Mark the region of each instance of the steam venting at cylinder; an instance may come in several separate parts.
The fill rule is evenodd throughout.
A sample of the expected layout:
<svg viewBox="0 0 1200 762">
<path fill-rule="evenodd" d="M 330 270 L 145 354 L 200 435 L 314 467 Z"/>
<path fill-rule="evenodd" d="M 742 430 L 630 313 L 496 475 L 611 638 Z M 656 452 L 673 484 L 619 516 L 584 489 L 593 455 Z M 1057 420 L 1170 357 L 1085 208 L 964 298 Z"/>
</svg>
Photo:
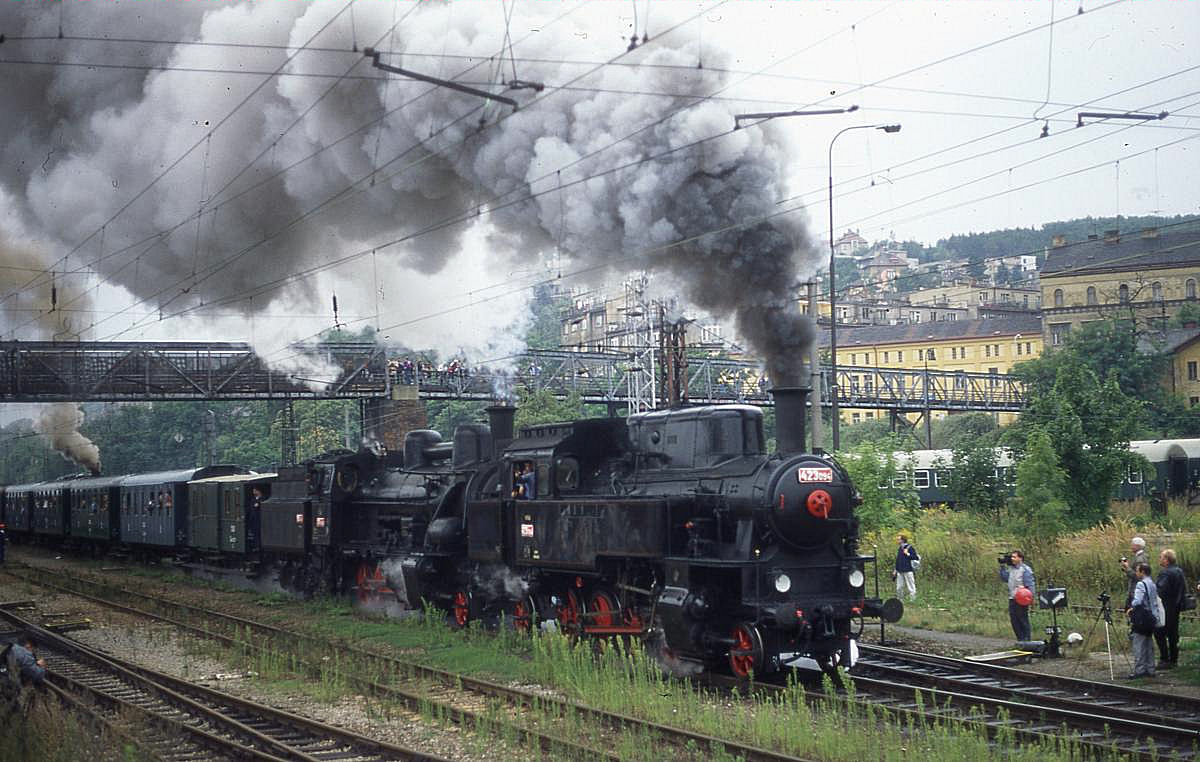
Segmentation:
<svg viewBox="0 0 1200 762">
<path fill-rule="evenodd" d="M 777 387 L 770 390 L 775 402 L 776 414 L 776 430 L 777 452 L 784 454 L 801 453 L 806 451 L 806 430 L 805 426 L 807 398 L 811 388 L 799 386 Z"/>
</svg>

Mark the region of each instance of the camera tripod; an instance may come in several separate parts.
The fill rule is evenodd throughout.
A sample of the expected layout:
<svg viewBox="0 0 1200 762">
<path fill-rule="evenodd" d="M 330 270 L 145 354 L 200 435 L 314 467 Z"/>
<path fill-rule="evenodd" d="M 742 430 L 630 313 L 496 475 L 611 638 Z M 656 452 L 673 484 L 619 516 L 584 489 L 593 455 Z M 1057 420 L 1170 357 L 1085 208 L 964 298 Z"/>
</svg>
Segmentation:
<svg viewBox="0 0 1200 762">
<path fill-rule="evenodd" d="M 1113 627 L 1111 597 L 1108 593 L 1101 593 L 1097 599 L 1101 605 L 1095 619 L 1084 643 L 1088 643 L 1099 624 L 1103 622 L 1104 626 L 1106 646 L 1110 676 L 1110 680 L 1115 680 L 1113 653 L 1111 639 L 1111 631 Z M 1128 651 L 1125 655 L 1127 663 L 1132 667 Z"/>
</svg>

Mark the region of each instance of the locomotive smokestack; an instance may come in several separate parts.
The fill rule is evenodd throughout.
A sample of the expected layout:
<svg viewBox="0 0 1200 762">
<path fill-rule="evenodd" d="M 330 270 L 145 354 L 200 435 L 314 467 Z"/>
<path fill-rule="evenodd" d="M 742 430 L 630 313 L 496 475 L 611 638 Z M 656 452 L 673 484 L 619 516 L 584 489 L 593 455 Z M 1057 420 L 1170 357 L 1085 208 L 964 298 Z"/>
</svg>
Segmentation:
<svg viewBox="0 0 1200 762">
<path fill-rule="evenodd" d="M 494 450 L 494 456 L 498 457 L 500 451 L 512 441 L 514 436 L 514 423 L 516 408 L 512 406 L 503 404 L 497 404 L 486 408 L 489 420 Z"/>
<path fill-rule="evenodd" d="M 806 452 L 805 424 L 806 403 L 810 388 L 800 386 L 772 388 L 771 393 L 775 400 L 776 416 L 776 430 L 777 452 L 785 454 Z"/>
</svg>

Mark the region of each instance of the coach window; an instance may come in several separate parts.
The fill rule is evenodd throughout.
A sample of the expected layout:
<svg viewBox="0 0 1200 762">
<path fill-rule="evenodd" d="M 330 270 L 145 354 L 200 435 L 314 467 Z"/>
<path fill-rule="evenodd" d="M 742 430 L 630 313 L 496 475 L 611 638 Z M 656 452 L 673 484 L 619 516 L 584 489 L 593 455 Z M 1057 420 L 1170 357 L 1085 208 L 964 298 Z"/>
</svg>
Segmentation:
<svg viewBox="0 0 1200 762">
<path fill-rule="evenodd" d="M 892 478 L 891 487 L 898 488 L 906 486 L 909 479 L 908 473 L 905 471 L 898 471 L 896 476 Z"/>
<path fill-rule="evenodd" d="M 1124 304 L 1129 302 L 1130 298 L 1129 287 L 1127 284 L 1120 284 L 1118 292 L 1119 302 Z"/>
<path fill-rule="evenodd" d="M 1064 307 L 1064 293 L 1062 289 L 1056 289 L 1053 295 L 1054 307 Z"/>
<path fill-rule="evenodd" d="M 1154 282 L 1152 285 L 1152 299 L 1155 301 L 1163 301 L 1163 288 L 1161 282 Z"/>
<path fill-rule="evenodd" d="M 1087 288 L 1086 297 L 1087 305 L 1097 305 L 1097 292 L 1095 286 L 1090 286 Z"/>
<path fill-rule="evenodd" d="M 913 485 L 915 489 L 928 488 L 930 485 L 930 472 L 925 469 L 919 469 L 913 471 Z"/>
<path fill-rule="evenodd" d="M 1197 298 L 1196 279 L 1187 279 L 1185 286 L 1185 295 L 1187 299 L 1192 300 Z"/>
<path fill-rule="evenodd" d="M 1143 481 L 1143 477 L 1140 466 L 1131 466 L 1128 471 L 1128 482 L 1131 484 L 1141 484 Z"/>
</svg>

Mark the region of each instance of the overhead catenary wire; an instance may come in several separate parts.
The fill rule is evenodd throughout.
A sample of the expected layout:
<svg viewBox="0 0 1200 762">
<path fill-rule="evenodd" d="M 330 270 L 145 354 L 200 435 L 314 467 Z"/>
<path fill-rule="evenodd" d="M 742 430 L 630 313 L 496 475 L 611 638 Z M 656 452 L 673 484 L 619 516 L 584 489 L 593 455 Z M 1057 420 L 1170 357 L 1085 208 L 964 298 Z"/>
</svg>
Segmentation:
<svg viewBox="0 0 1200 762">
<path fill-rule="evenodd" d="M 816 43 L 812 43 L 814 44 L 801 49 L 801 50 L 796 53 L 792 54 L 792 56 L 785 57 L 785 58 L 781 60 L 786 60 L 791 57 L 792 57 L 800 52 L 802 52 L 814 46 L 819 43 L 832 38 L 832 37 L 836 35 L 829 35 Z M 879 13 L 885 9 L 881 9 L 874 12 L 866 17 L 864 18 L 870 18 Z M 781 62 L 778 61 L 771 64 L 772 67 Z M 606 65 L 610 65 L 614 62 L 610 61 L 605 64 Z M 760 74 L 766 70 L 761 70 L 763 71 L 757 72 Z M 941 59 L 939 60 L 943 61 L 948 59 L 943 58 L 945 59 Z M 861 24 L 861 19 L 860 22 L 856 22 Z"/>
<path fill-rule="evenodd" d="M 1125 125 L 1125 127 L 1129 127 L 1131 125 Z M 1032 139 L 1031 141 L 1027 141 L 1029 142 L 1033 142 Z M 854 192 L 852 191 L 847 191 L 850 192 Z M 852 222 L 851 224 L 853 224 Z"/>
</svg>

